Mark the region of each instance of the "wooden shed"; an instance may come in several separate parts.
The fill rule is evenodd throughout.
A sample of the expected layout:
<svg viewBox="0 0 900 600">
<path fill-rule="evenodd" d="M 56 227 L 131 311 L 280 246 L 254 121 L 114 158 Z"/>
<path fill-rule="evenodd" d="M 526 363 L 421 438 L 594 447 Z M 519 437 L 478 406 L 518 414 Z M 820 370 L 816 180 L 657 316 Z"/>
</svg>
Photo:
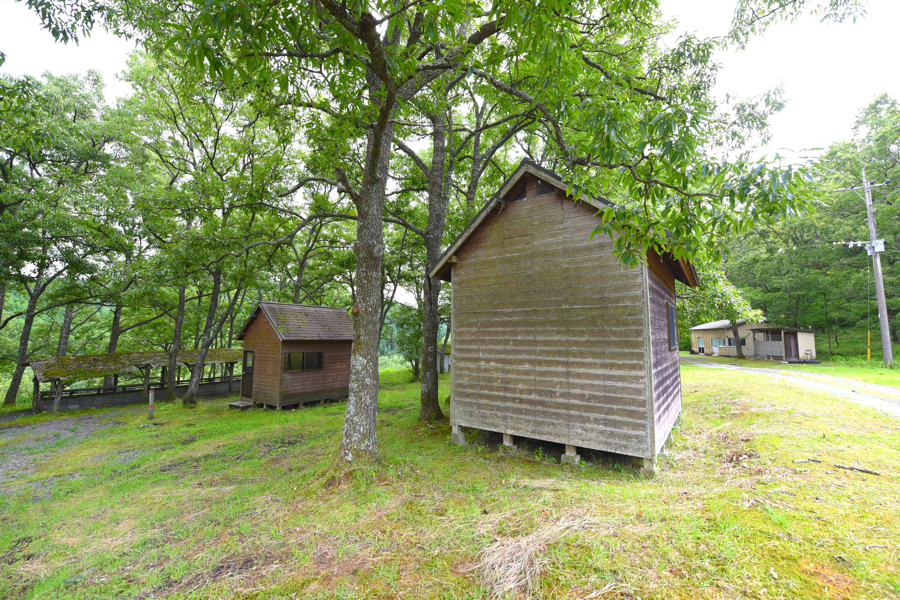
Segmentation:
<svg viewBox="0 0 900 600">
<path fill-rule="evenodd" d="M 614 241 L 607 235 L 590 236 L 599 223 L 598 210 L 610 206 L 608 201 L 583 195 L 576 199 L 566 194 L 567 185 L 557 175 L 525 160 L 448 249 L 429 273 L 431 277 L 451 282 L 453 365 L 451 373 L 451 441 L 465 444 L 461 426 L 503 433 L 508 446 L 515 435 L 567 445 L 564 460 L 578 462 L 577 448 L 587 448 L 644 458 L 646 469 L 652 469 L 682 407 L 675 302 L 675 280 L 693 287 L 698 284 L 696 271 L 688 262 L 650 251 L 645 264 L 633 268 L 621 264 L 612 253 Z"/>
<path fill-rule="evenodd" d="M 346 397 L 349 392 L 351 348 L 353 336 L 353 321 L 343 308 L 301 305 L 269 302 L 259 302 L 237 337 L 244 345 L 241 393 L 242 400 L 274 407 L 292 406 L 331 399 Z"/>
</svg>

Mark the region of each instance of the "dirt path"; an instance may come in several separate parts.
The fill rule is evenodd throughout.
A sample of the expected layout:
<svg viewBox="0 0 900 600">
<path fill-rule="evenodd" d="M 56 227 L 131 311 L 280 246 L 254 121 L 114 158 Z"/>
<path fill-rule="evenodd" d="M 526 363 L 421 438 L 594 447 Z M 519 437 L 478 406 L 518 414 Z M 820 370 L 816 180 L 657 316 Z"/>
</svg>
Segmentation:
<svg viewBox="0 0 900 600">
<path fill-rule="evenodd" d="M 681 356 L 682 363 L 716 369 L 737 370 L 742 372 L 761 375 L 801 386 L 818 392 L 830 394 L 849 401 L 880 410 L 900 419 L 900 388 L 862 382 L 856 380 L 816 373 L 789 371 L 765 368 L 751 368 L 725 364 L 719 364 L 702 358 Z"/>
<path fill-rule="evenodd" d="M 40 461 L 44 460 L 54 452 L 84 439 L 98 431 L 124 423 L 112 419 L 120 411 L 110 412 L 105 411 L 97 415 L 82 415 L 28 424 L 10 424 L 0 426 L 0 483 L 6 483 L 20 478 L 33 472 Z M 0 494 L 5 493 L 5 489 L 0 486 Z"/>
</svg>

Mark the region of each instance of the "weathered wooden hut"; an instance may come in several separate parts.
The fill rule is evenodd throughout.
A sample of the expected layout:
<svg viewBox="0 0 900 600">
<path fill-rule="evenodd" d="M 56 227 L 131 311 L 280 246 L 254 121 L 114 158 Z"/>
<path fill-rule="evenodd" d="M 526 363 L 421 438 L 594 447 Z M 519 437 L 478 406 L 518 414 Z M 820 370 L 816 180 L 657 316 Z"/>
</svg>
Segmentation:
<svg viewBox="0 0 900 600">
<path fill-rule="evenodd" d="M 451 422 L 453 443 L 465 444 L 461 426 L 503 433 L 508 446 L 517 435 L 566 445 L 565 461 L 578 462 L 577 448 L 587 448 L 644 458 L 646 469 L 652 469 L 682 407 L 675 307 L 675 280 L 696 287 L 697 273 L 687 261 L 650 251 L 645 264 L 633 268 L 621 264 L 612 253 L 614 241 L 607 235 L 590 236 L 600 221 L 597 212 L 610 204 L 599 198 L 567 196 L 567 185 L 557 175 L 525 160 L 448 249 L 429 273 L 432 277 L 451 282 L 453 365 L 451 373 Z"/>
<path fill-rule="evenodd" d="M 291 406 L 347 396 L 349 392 L 351 345 L 353 337 L 353 321 L 344 309 L 338 308 L 267 302 L 259 302 L 236 338 L 244 343 L 241 396 L 243 400 L 275 407 Z"/>
</svg>

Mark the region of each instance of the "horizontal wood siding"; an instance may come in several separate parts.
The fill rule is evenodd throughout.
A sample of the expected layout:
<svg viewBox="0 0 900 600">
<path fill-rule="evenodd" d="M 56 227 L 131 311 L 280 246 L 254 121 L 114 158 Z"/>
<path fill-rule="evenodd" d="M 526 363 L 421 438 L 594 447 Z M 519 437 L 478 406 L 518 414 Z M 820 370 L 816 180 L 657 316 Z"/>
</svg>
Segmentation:
<svg viewBox="0 0 900 600">
<path fill-rule="evenodd" d="M 281 341 L 265 315 L 260 313 L 252 322 L 248 328 L 244 340 L 244 350 L 255 350 L 252 390 L 252 401 L 259 403 L 277 405 L 279 396 L 279 381 L 281 373 Z M 237 367 L 239 371 L 242 367 L 242 363 Z"/>
<path fill-rule="evenodd" d="M 284 341 L 281 352 L 323 352 L 323 369 L 318 371 L 283 373 L 281 385 L 281 405 L 285 406 L 329 398 L 346 396 L 349 392 L 351 347 L 352 341 Z"/>
<path fill-rule="evenodd" d="M 675 304 L 674 281 L 666 281 L 653 268 L 648 268 L 649 296 L 653 391 L 654 405 L 656 454 L 661 450 L 681 410 L 681 387 L 679 357 L 678 350 L 669 350 L 667 302 Z M 662 269 L 667 268 L 661 264 Z"/>
<path fill-rule="evenodd" d="M 497 216 L 489 216 L 458 251 L 452 274 L 453 354 L 451 420 L 453 424 L 635 456 L 650 456 L 647 349 L 644 322 L 646 297 L 642 269 L 623 268 L 612 254 L 612 241 L 606 236 L 589 237 L 598 222 L 594 208 L 554 194 L 532 197 L 534 186 L 529 184 L 529 199 L 507 204 Z"/>
</svg>

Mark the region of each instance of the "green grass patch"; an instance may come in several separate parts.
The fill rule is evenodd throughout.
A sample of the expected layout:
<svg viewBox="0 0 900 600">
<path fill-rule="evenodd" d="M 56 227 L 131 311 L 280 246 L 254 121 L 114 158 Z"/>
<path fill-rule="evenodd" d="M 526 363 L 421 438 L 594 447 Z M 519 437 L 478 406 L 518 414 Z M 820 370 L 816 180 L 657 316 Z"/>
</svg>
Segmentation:
<svg viewBox="0 0 900 600">
<path fill-rule="evenodd" d="M 746 373 L 683 367 L 684 411 L 654 479 L 640 478 L 632 463 L 620 457 L 584 455 L 591 463 L 578 468 L 558 464 L 559 447 L 521 442 L 518 454 L 505 453 L 494 436 L 469 435 L 469 447 L 452 447 L 446 422 L 433 427 L 417 421 L 419 386 L 401 372 L 383 372 L 378 416 L 381 463 L 376 469 L 359 470 L 330 488 L 315 485 L 319 473 L 330 464 L 339 446 L 345 404 L 331 404 L 292 411 L 228 411 L 225 399 L 202 401 L 194 410 L 161 403 L 150 427 L 143 407 L 30 418 L 19 423 L 57 425 L 63 432 L 105 419 L 103 428 L 82 439 L 40 440 L 53 447 L 36 456 L 34 470 L 0 482 L 0 598 L 484 598 L 491 594 L 489 560 L 534 558 L 533 596 L 544 598 L 900 598 L 900 423 L 873 411 L 783 385 L 763 385 Z M 837 469 L 834 463 L 862 466 L 881 472 L 879 476 Z M 29 428 L 3 429 L 8 438 L 22 443 Z M 449 375 L 442 375 L 441 399 L 449 394 Z"/>
</svg>

